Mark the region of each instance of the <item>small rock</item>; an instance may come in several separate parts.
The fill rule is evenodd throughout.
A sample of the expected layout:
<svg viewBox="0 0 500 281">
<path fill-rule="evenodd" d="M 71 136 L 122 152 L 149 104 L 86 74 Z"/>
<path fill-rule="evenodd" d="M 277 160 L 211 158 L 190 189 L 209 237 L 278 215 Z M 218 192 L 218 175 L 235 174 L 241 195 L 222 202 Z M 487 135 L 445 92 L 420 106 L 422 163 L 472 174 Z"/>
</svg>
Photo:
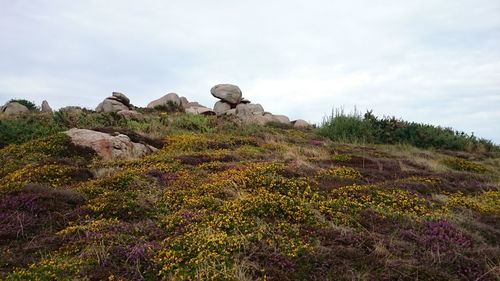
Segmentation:
<svg viewBox="0 0 500 281">
<path fill-rule="evenodd" d="M 292 122 L 294 128 L 308 128 L 312 126 L 306 121 L 301 119 L 300 119 L 296 120 Z"/>
<path fill-rule="evenodd" d="M 225 113 L 227 111 L 231 109 L 231 105 L 225 102 L 221 101 L 217 101 L 214 106 L 214 110 L 213 110 L 217 115 L 221 115 Z"/>
<path fill-rule="evenodd" d="M 242 93 L 239 87 L 235 85 L 229 84 L 219 84 L 211 88 L 211 94 L 215 97 L 221 99 L 221 100 L 233 105 L 236 105 L 240 103 L 242 97 Z"/>
<path fill-rule="evenodd" d="M 157 149 L 151 146 L 139 143 L 132 142 L 128 136 L 121 134 L 114 136 L 104 133 L 91 130 L 73 128 L 65 132 L 70 138 L 72 143 L 75 145 L 92 149 L 105 160 L 124 159 L 130 159 L 142 157 L 157 150 Z"/>
<path fill-rule="evenodd" d="M 244 98 L 242 98 L 240 102 L 240 103 L 244 104 L 248 104 L 252 102 L 251 101 Z"/>
<path fill-rule="evenodd" d="M 52 113 L 53 111 L 52 109 L 46 100 L 45 99 L 42 103 L 41 108 L 41 112 L 44 113 Z"/>
<path fill-rule="evenodd" d="M 182 101 L 180 97 L 175 93 L 168 93 L 159 99 L 152 101 L 147 105 L 147 108 L 154 108 L 157 106 L 165 106 L 169 104 L 169 102 L 173 104 L 180 105 L 182 105 Z"/>
</svg>

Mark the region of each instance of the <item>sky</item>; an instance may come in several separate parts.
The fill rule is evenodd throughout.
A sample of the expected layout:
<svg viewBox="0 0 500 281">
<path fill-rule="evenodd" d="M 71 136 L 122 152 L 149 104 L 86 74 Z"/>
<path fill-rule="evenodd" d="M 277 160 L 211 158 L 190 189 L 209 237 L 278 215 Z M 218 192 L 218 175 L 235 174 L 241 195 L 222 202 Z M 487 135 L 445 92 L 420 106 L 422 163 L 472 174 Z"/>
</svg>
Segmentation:
<svg viewBox="0 0 500 281">
<path fill-rule="evenodd" d="M 171 91 L 211 107 L 217 100 L 210 95 L 210 87 L 220 83 L 238 84 L 247 100 L 262 104 L 266 111 L 318 123 L 335 108 L 344 108 L 346 112 L 372 110 L 376 116 L 393 116 L 407 120 L 449 127 L 489 139 L 500 145 L 500 0 L 422 0 L 416 1 L 352 0 L 348 1 L 328 0 L 254 0 L 250 1 L 234 0 L 145 0 L 141 1 L 111 0 L 64 1 L 60 0 L 0 0 L 0 105 L 13 98 L 24 98 L 39 104 L 46 99 L 53 108 L 73 105 L 92 108 L 114 91 L 124 92 L 135 106 L 143 106 Z"/>
</svg>

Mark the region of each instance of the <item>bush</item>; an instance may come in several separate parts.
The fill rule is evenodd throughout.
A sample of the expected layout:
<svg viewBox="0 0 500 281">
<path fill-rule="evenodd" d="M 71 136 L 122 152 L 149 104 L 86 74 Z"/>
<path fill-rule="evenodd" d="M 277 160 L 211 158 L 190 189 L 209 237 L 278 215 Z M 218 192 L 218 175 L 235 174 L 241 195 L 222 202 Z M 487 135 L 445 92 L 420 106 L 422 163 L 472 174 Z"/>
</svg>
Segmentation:
<svg viewBox="0 0 500 281">
<path fill-rule="evenodd" d="M 11 99 L 8 103 L 16 102 L 23 105 L 29 109 L 27 110 L 34 111 L 38 111 L 38 108 L 35 103 L 24 99 Z"/>
<path fill-rule="evenodd" d="M 484 139 L 448 128 L 406 121 L 392 117 L 387 117 L 379 118 L 374 116 L 370 110 L 363 116 L 355 110 L 353 113 L 345 114 L 343 109 L 335 109 L 330 116 L 324 118 L 324 120 L 318 132 L 319 135 L 327 137 L 335 141 L 356 143 L 365 142 L 383 144 L 408 144 L 422 148 L 432 148 L 452 150 L 471 151 L 477 151 L 481 152 L 486 151 L 500 151 L 499 147 L 489 140 Z"/>
<path fill-rule="evenodd" d="M 195 115 L 188 114 L 177 117 L 173 120 L 172 125 L 175 128 L 187 130 L 192 131 L 203 132 L 201 133 L 211 132 L 212 130 L 210 123 L 210 119 L 203 115 Z"/>
<path fill-rule="evenodd" d="M 65 129 L 61 125 L 55 122 L 51 116 L 33 115 L 27 115 L 16 119 L 0 120 L 0 148 L 4 147 L 10 144 L 20 144 L 37 138 L 50 136 Z"/>
<path fill-rule="evenodd" d="M 330 138 L 335 141 L 354 143 L 359 143 L 372 142 L 374 138 L 373 135 L 373 131 L 370 123 L 363 120 L 361 114 L 355 109 L 353 113 L 345 114 L 343 108 L 333 110 L 330 116 L 325 117 L 318 132 L 319 135 Z"/>
</svg>

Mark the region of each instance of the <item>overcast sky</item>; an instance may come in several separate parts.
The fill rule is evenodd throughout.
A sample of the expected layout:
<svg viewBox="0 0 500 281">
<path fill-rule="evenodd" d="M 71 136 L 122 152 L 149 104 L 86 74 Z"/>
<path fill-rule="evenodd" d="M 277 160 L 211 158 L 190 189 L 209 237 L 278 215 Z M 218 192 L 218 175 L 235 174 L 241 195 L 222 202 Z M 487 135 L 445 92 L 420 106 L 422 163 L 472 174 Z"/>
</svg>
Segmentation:
<svg viewBox="0 0 500 281">
<path fill-rule="evenodd" d="M 143 106 L 169 92 L 174 92 L 211 107 L 216 100 L 208 92 L 217 83 L 231 83 L 239 85 L 247 99 L 262 104 L 267 111 L 317 123 L 335 107 L 344 107 L 347 111 L 372 109 L 377 116 L 390 115 L 408 120 L 447 126 L 500 142 L 500 0 L 444 0 L 394 1 L 360 0 L 341 1 L 331 0 L 278 1 L 200 0 L 116 1 L 0 0 L 0 105 L 12 98 L 24 98 L 39 103 L 46 98 L 53 108 L 71 105 L 93 108 L 114 90 L 124 92 L 136 106 Z"/>
</svg>

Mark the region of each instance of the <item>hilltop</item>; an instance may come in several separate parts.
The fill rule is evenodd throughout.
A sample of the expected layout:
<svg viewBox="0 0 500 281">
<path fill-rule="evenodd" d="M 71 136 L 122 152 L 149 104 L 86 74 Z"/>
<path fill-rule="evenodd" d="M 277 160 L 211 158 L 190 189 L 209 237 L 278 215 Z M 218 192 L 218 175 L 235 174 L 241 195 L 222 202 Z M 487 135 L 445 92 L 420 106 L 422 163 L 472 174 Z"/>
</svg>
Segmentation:
<svg viewBox="0 0 500 281">
<path fill-rule="evenodd" d="M 291 121 L 285 116 L 269 114 L 238 96 L 233 104 L 223 100 L 210 112 L 172 95 L 162 103 L 139 109 L 117 93 L 92 110 L 70 107 L 53 112 L 47 104 L 40 110 L 25 101 L 14 101 L 28 108 L 22 113 L 0 119 L 0 277 L 6 280 L 420 280 L 496 280 L 500 274 L 500 157 L 498 147 L 491 142 L 448 129 L 407 122 L 393 118 L 377 118 L 370 112 L 363 116 L 334 113 L 318 129 L 302 121 Z M 252 105 L 236 111 L 239 104 Z"/>
</svg>

